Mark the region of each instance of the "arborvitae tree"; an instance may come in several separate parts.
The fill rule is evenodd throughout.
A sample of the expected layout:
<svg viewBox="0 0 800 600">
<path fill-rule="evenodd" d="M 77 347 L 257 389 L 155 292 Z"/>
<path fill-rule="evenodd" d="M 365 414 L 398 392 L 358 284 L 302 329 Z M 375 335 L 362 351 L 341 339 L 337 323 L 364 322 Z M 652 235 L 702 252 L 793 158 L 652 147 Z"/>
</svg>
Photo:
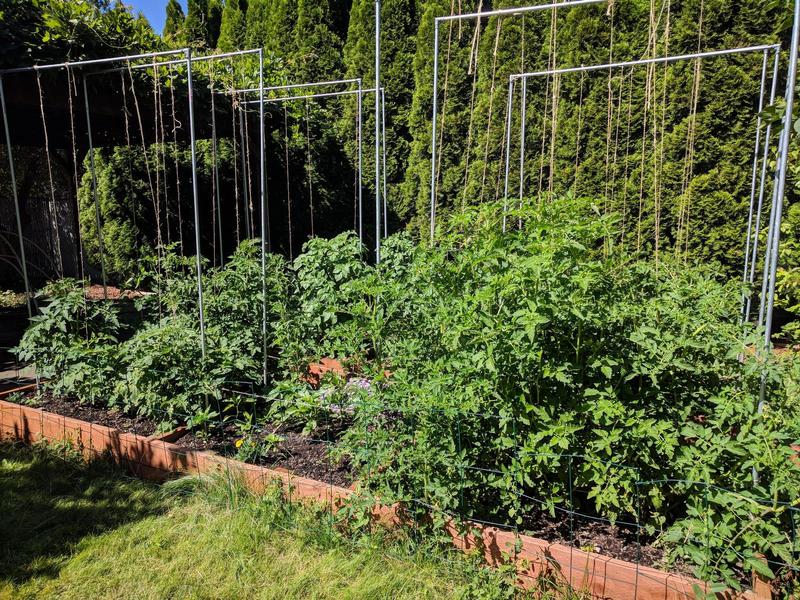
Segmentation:
<svg viewBox="0 0 800 600">
<path fill-rule="evenodd" d="M 274 4 L 273 0 L 248 0 L 247 7 L 245 13 L 245 45 L 250 48 L 259 47 L 268 47 L 269 33 L 268 29 L 270 12 Z"/>
<path fill-rule="evenodd" d="M 386 164 L 389 208 L 391 213 L 396 212 L 396 204 L 400 194 L 399 186 L 404 175 L 411 137 L 408 123 L 414 79 L 414 71 L 408 67 L 413 61 L 416 48 L 414 37 L 419 25 L 418 0 L 382 0 L 381 71 L 381 86 L 385 88 L 386 137 L 387 147 Z M 344 56 L 347 78 L 363 77 L 365 88 L 374 87 L 374 0 L 355 0 L 352 7 L 347 42 L 344 48 Z M 372 150 L 374 142 L 374 95 L 364 97 L 364 120 L 363 124 L 365 148 L 364 160 L 365 183 L 368 190 L 374 189 L 374 154 Z M 350 99 L 346 104 L 340 126 L 351 159 L 356 160 L 356 102 Z"/>
<path fill-rule="evenodd" d="M 297 21 L 297 0 L 272 0 L 267 17 L 267 39 L 264 46 L 266 50 L 283 59 L 290 73 L 292 72 L 297 52 L 296 39 L 294 33 Z"/>
<path fill-rule="evenodd" d="M 362 86 L 366 88 L 373 87 L 374 79 L 374 12 L 372 0 L 353 0 L 350 12 L 349 25 L 345 44 L 343 48 L 343 56 L 347 78 L 362 78 Z M 357 154 L 356 125 L 357 100 L 354 96 L 343 101 L 344 110 L 339 124 L 342 139 L 348 153 L 355 166 Z M 363 169 L 365 174 L 372 173 L 374 169 L 374 158 L 369 150 L 375 138 L 369 133 L 374 131 L 374 105 L 373 96 L 364 94 L 363 99 L 363 116 L 364 148 L 365 148 Z M 364 179 L 369 181 L 367 189 L 372 190 L 372 179 L 367 175 Z"/>
<path fill-rule="evenodd" d="M 207 16 L 207 36 L 206 43 L 208 48 L 216 48 L 218 45 L 218 40 L 220 35 L 223 7 L 220 0 L 209 0 Z"/>
<path fill-rule="evenodd" d="M 208 27 L 208 19 L 209 5 L 208 0 L 188 0 L 187 9 L 187 14 L 184 22 L 183 33 L 183 39 L 184 43 L 190 46 L 198 48 L 207 47 L 209 38 Z"/>
<path fill-rule="evenodd" d="M 245 15 L 239 0 L 226 0 L 222 15 L 219 38 L 217 44 L 218 49 L 227 52 L 244 48 L 246 31 Z"/>
<path fill-rule="evenodd" d="M 182 31 L 185 19 L 184 12 L 178 0 L 169 0 L 166 7 L 166 18 L 163 33 L 163 38 L 169 43 L 176 43 L 182 38 Z"/>
<path fill-rule="evenodd" d="M 301 82 L 338 78 L 342 75 L 343 59 L 342 61 L 341 41 L 330 28 L 331 16 L 328 5 L 328 0 L 297 0 L 297 18 L 294 30 L 294 45 L 295 51 L 293 77 L 296 81 Z"/>
<path fill-rule="evenodd" d="M 113 149 L 97 149 L 94 156 L 97 185 L 97 199 L 101 215 L 105 268 L 108 276 L 114 280 L 123 281 L 133 274 L 136 261 L 142 251 L 146 254 L 154 245 L 145 233 L 154 221 L 150 209 L 149 187 L 145 184 L 144 162 L 141 150 L 137 148 L 118 147 Z M 91 171 L 88 167 L 88 155 L 78 194 L 80 209 L 80 229 L 88 264 L 99 272 L 101 261 L 94 209 L 94 200 Z"/>
<path fill-rule="evenodd" d="M 448 22 L 440 31 L 439 93 L 438 150 L 440 154 L 437 167 L 438 176 L 437 197 L 447 199 L 439 206 L 446 206 L 449 200 L 457 196 L 464 177 L 458 167 L 463 154 L 470 114 L 469 98 L 472 78 L 468 73 L 471 40 L 475 32 L 474 26 Z M 435 17 L 450 14 L 451 6 L 446 0 L 429 0 L 424 9 L 417 35 L 417 46 L 414 61 L 414 87 L 409 123 L 412 139 L 409 162 L 402 188 L 403 192 L 397 206 L 398 212 L 403 219 L 413 219 L 424 233 L 430 208 L 430 159 L 433 65 L 431 46 Z"/>
</svg>

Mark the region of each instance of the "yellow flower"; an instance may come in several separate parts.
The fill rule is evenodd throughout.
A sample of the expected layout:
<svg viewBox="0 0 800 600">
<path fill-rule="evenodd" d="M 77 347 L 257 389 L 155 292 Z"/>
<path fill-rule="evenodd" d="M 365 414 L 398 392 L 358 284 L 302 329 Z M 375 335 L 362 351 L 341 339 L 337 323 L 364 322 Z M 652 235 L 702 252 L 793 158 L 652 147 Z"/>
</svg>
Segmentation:
<svg viewBox="0 0 800 600">
<path fill-rule="evenodd" d="M 237 449 L 241 447 L 244 441 L 243 439 L 237 439 L 235 443 L 235 446 Z"/>
</svg>

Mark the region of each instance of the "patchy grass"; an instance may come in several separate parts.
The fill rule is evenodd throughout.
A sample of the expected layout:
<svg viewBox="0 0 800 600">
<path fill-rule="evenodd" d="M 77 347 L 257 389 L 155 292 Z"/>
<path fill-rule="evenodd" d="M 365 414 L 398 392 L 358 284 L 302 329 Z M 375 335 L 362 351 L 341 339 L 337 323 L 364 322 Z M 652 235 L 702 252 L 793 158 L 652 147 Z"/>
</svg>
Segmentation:
<svg viewBox="0 0 800 600">
<path fill-rule="evenodd" d="M 130 479 L 104 463 L 80 464 L 67 449 L 31 449 L 0 445 L 0 578 L 0 598 L 291 598 L 393 598 L 513 598 L 516 594 L 506 574 L 479 567 L 473 560 L 407 539 L 387 539 L 385 533 L 344 537 L 329 521 L 324 513 L 284 502 L 277 490 L 259 497 L 229 482 L 190 477 L 158 487 Z"/>
</svg>

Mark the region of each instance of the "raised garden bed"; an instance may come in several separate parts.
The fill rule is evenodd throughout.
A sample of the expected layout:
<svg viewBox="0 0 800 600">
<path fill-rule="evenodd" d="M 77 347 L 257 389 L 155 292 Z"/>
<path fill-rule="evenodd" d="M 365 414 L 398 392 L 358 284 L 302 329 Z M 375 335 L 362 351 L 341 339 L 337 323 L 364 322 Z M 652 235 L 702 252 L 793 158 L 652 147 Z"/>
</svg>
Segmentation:
<svg viewBox="0 0 800 600">
<path fill-rule="evenodd" d="M 303 434 L 299 426 L 264 423 L 250 432 L 250 438 L 261 445 L 270 434 L 278 435 L 280 441 L 266 446 L 270 449 L 242 462 L 272 469 L 287 470 L 296 475 L 313 479 L 326 484 L 349 488 L 354 486 L 356 476 L 347 460 L 334 461 L 329 455 L 330 444 L 337 440 L 343 428 L 321 426 L 309 435 Z M 618 526 L 575 517 L 571 521 L 567 514 L 559 512 L 554 516 L 545 511 L 530 513 L 521 527 L 525 533 L 552 543 L 558 543 L 655 568 L 664 564 L 664 552 L 648 539 L 637 539 L 635 532 Z M 115 411 L 79 404 L 69 399 L 57 398 L 45 390 L 38 395 L 30 391 L 23 395 L 29 405 L 56 414 L 114 428 L 126 433 L 132 433 L 170 442 L 184 451 L 208 451 L 227 459 L 237 458 L 237 443 L 241 434 L 234 424 L 211 428 L 204 433 L 180 428 L 174 432 L 156 435 L 157 423 L 142 417 L 130 417 Z M 690 569 L 673 566 L 671 571 L 690 575 Z"/>
<path fill-rule="evenodd" d="M 147 479 L 163 480 L 185 473 L 207 473 L 222 470 L 239 477 L 257 492 L 274 481 L 280 481 L 294 498 L 327 503 L 335 510 L 355 490 L 295 475 L 287 469 L 248 464 L 208 451 L 183 448 L 168 441 L 120 431 L 114 428 L 52 413 L 41 409 L 0 400 L 0 439 L 32 443 L 39 440 L 72 442 L 87 458 L 104 456 L 127 466 L 137 475 Z M 521 586 L 531 586 L 543 572 L 555 572 L 575 589 L 583 591 L 595 598 L 662 600 L 695 597 L 695 591 L 705 586 L 697 580 L 576 548 L 497 528 L 467 523 L 467 533 L 452 520 L 444 526 L 457 547 L 466 550 L 481 550 L 489 564 L 497 565 L 512 559 L 516 563 Z M 376 506 L 373 512 L 374 519 L 391 525 L 404 522 L 404 511 L 399 506 Z M 772 598 L 768 584 L 755 580 L 752 590 L 737 596 L 750 599 Z M 734 593 L 717 593 L 718 598 L 734 598 Z M 8 396 L 10 392 L 3 392 L 0 398 Z"/>
<path fill-rule="evenodd" d="M 226 458 L 235 458 L 237 454 L 237 442 L 240 438 L 240 433 L 234 424 L 211 428 L 207 431 L 193 431 L 181 426 L 172 432 L 158 432 L 158 422 L 143 417 L 127 415 L 118 411 L 79 403 L 71 399 L 58 397 L 47 391 L 35 392 L 35 386 L 24 387 L 21 398 L 23 404 L 54 414 L 116 429 L 122 432 L 140 435 L 154 439 L 170 441 L 183 450 L 212 452 Z M 273 424 L 267 423 L 260 426 L 249 435 L 257 442 L 263 442 L 271 434 L 279 435 L 280 440 L 263 452 L 244 462 L 276 469 L 286 469 L 296 474 L 338 486 L 349 487 L 353 485 L 355 477 L 348 460 L 335 461 L 328 456 L 329 443 L 325 438 L 336 439 L 337 432 L 324 431 L 323 427 L 309 435 L 302 434 L 300 428 L 285 424 Z"/>
</svg>

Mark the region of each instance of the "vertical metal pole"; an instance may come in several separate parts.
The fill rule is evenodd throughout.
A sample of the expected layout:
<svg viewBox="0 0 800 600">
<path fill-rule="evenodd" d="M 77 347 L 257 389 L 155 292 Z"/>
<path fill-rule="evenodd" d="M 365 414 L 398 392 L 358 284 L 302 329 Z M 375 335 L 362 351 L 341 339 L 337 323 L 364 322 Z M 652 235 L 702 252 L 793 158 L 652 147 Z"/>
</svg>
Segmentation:
<svg viewBox="0 0 800 600">
<path fill-rule="evenodd" d="M 13 199 L 14 203 L 17 231 L 19 243 L 20 257 L 22 271 L 26 296 L 26 302 L 29 318 L 33 317 L 32 300 L 33 296 L 28 276 L 20 209 L 18 195 L 11 139 L 5 100 L 3 78 L 0 74 L 0 105 L 2 111 L 6 142 Z"/>
<path fill-rule="evenodd" d="M 381 221 L 381 191 L 380 186 L 381 164 L 380 160 L 381 138 L 381 102 L 382 96 L 380 92 L 380 74 L 381 52 L 380 44 L 381 24 L 381 0 L 375 0 L 375 122 L 375 237 L 375 253 L 376 263 L 380 263 Z"/>
<path fill-rule="evenodd" d="M 241 160 L 242 182 L 245 220 L 245 229 L 247 238 L 253 238 L 253 233 L 250 227 L 251 220 L 249 202 L 247 170 L 249 167 L 247 160 L 246 153 L 249 152 L 249 148 L 246 148 L 246 142 L 244 132 L 244 122 L 243 109 L 239 108 L 239 121 L 242 151 L 241 152 Z M 263 97 L 261 100 L 263 104 Z"/>
<path fill-rule="evenodd" d="M 189 124 L 191 151 L 192 186 L 193 198 L 196 253 L 196 264 L 199 320 L 202 358 L 206 358 L 206 346 L 202 276 L 201 240 L 200 227 L 199 200 L 195 132 L 192 73 L 192 63 L 191 48 L 186 48 L 188 105 L 189 111 Z"/>
<path fill-rule="evenodd" d="M 432 128 L 431 151 L 431 178 L 430 182 L 431 192 L 430 191 L 431 198 L 430 202 L 431 206 L 430 213 L 430 242 L 432 246 L 435 238 L 436 200 L 436 190 L 437 132 L 438 94 L 438 65 L 439 43 L 439 21 L 435 19 L 434 38 L 433 88 Z"/>
<path fill-rule="evenodd" d="M 509 82 L 507 99 L 505 133 L 506 137 L 505 142 L 506 146 L 505 159 L 504 194 L 504 202 L 502 232 L 505 233 L 507 228 L 507 218 L 508 202 L 509 184 L 510 162 L 511 146 L 510 148 L 511 138 L 511 127 L 512 99 L 515 82 L 512 78 Z"/>
<path fill-rule="evenodd" d="M 267 252 L 270 247 L 268 210 L 266 188 L 265 138 L 263 79 L 264 75 L 263 47 L 258 49 L 259 66 L 259 150 L 260 172 L 261 236 L 262 304 L 262 340 L 263 362 L 263 381 L 266 388 L 268 374 L 267 359 L 267 320 L 266 279 L 266 258 Z"/>
<path fill-rule="evenodd" d="M 520 171 L 519 176 L 519 199 L 521 205 L 524 191 L 524 172 L 525 150 L 526 128 L 526 112 L 527 78 L 523 77 L 522 79 L 521 92 L 521 114 L 520 137 L 520 146 L 519 167 Z"/>
<path fill-rule="evenodd" d="M 798 46 L 800 42 L 800 0 L 795 0 L 795 7 L 792 40 L 790 50 L 789 72 L 787 78 L 785 97 L 786 106 L 782 132 L 780 140 L 778 167 L 776 174 L 774 194 L 776 213 L 771 234 L 772 242 L 770 252 L 769 286 L 767 300 L 767 309 L 765 323 L 765 348 L 769 349 L 771 336 L 775 296 L 776 279 L 783 205 L 788 164 L 791 135 L 793 128 L 793 113 L 798 61 Z"/>
<path fill-rule="evenodd" d="M 385 104 L 385 92 L 384 88 L 381 88 L 381 118 L 382 140 L 382 172 L 383 194 L 383 215 L 384 237 L 388 237 L 388 204 L 386 166 L 386 137 Z"/>
<path fill-rule="evenodd" d="M 765 351 L 769 352 L 771 345 L 771 335 L 775 297 L 775 290 L 783 204 L 788 164 L 791 135 L 793 128 L 793 114 L 798 62 L 798 47 L 800 43 L 800 0 L 795 0 L 789 64 L 785 94 L 785 113 L 778 151 L 778 157 L 773 196 L 774 217 L 772 221 L 772 229 L 769 234 L 771 241 L 769 250 L 764 261 L 769 263 L 769 280 L 765 321 L 764 344 Z M 762 375 L 758 408 L 758 414 L 762 414 L 765 406 L 766 398 L 766 375 Z M 759 478 L 758 472 L 753 468 L 753 478 L 757 482 Z"/>
<path fill-rule="evenodd" d="M 224 265 L 223 235 L 222 231 L 221 216 L 220 184 L 218 162 L 218 149 L 216 127 L 215 111 L 213 108 L 213 100 L 214 90 L 212 86 L 211 90 L 212 102 L 212 145 L 214 161 L 215 194 L 219 243 L 219 254 L 220 266 Z"/>
<path fill-rule="evenodd" d="M 773 238 L 772 234 L 775 221 L 777 197 L 775 195 L 775 188 L 773 191 L 769 215 L 769 221 L 764 260 L 762 277 L 761 294 L 759 303 L 758 326 L 764 326 L 766 314 L 766 301 L 769 284 L 770 264 L 769 257 L 771 253 Z M 781 143 L 779 138 L 779 149 Z"/>
<path fill-rule="evenodd" d="M 768 158 L 769 158 L 772 127 L 771 121 L 767 126 L 765 137 L 765 144 L 763 154 L 760 181 L 760 185 L 753 240 L 752 255 L 750 262 L 750 271 L 748 280 L 751 286 L 755 283 L 755 270 L 758 256 L 759 238 L 765 193 L 765 189 L 767 177 Z M 780 57 L 780 50 L 776 50 L 774 59 L 770 100 L 770 105 L 774 105 L 776 99 Z M 749 321 L 752 308 L 752 294 L 748 298 L 745 313 L 745 322 Z M 761 305 L 766 293 L 766 288 L 763 289 L 761 297 Z M 759 324 L 761 326 L 763 317 L 759 317 Z"/>
<path fill-rule="evenodd" d="M 743 285 L 746 285 L 748 281 L 750 250 L 753 230 L 753 221 L 756 198 L 756 192 L 758 172 L 758 164 L 760 156 L 760 149 L 762 122 L 761 114 L 763 110 L 767 68 L 768 62 L 768 51 L 764 51 L 763 58 L 761 77 L 758 114 L 756 130 L 756 138 L 753 156 L 753 160 L 750 197 L 749 205 L 744 263 L 743 276 Z M 750 294 L 743 290 L 742 303 L 742 323 L 746 322 L 749 311 L 749 302 Z"/>
<path fill-rule="evenodd" d="M 358 114 L 357 121 L 358 153 L 358 233 L 360 241 L 364 243 L 363 232 L 363 201 L 362 197 L 363 189 L 363 167 L 362 163 L 363 153 L 362 133 L 363 109 L 363 101 L 362 82 L 359 77 L 358 83 L 357 104 L 357 110 Z"/>
<path fill-rule="evenodd" d="M 93 143 L 86 77 L 84 75 L 82 82 L 84 97 L 86 120 L 87 133 L 89 148 L 90 165 L 92 184 L 92 188 L 95 216 L 95 223 L 97 231 L 97 239 L 100 256 L 101 272 L 104 294 L 104 300 L 108 299 L 107 283 L 105 267 L 104 248 L 101 221 L 101 217 L 98 196 L 95 159 Z"/>
</svg>

